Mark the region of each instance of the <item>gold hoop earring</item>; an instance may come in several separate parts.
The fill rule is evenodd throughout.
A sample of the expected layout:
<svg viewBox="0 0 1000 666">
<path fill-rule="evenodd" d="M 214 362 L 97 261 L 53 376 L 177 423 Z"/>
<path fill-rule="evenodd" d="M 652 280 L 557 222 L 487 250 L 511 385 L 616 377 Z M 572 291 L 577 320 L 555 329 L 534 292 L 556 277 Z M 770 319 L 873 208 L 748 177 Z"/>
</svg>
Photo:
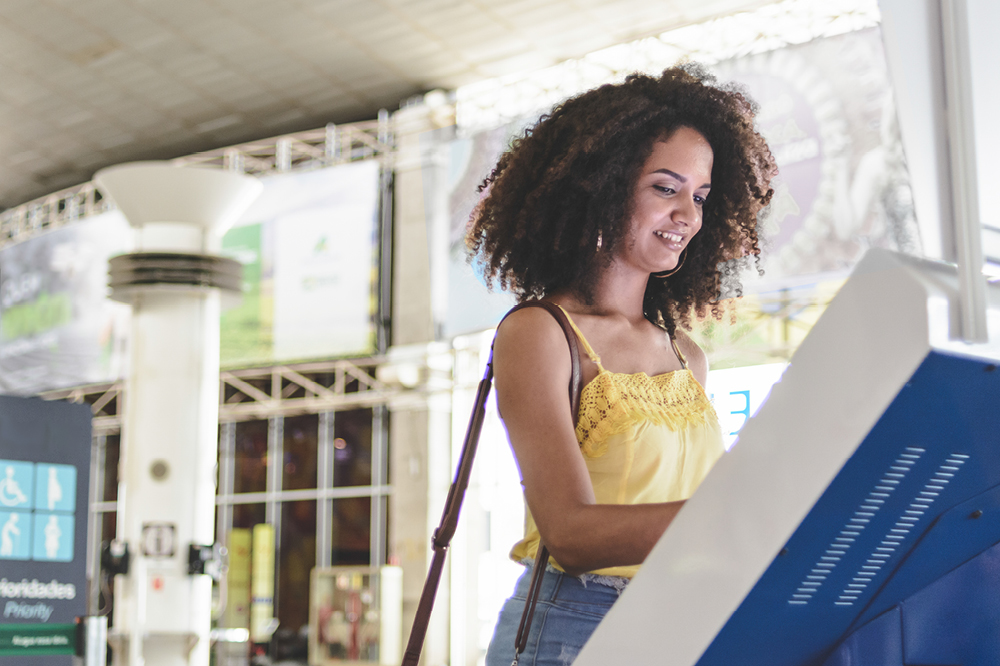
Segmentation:
<svg viewBox="0 0 1000 666">
<path fill-rule="evenodd" d="M 652 273 L 651 276 L 658 278 L 666 278 L 673 275 L 679 271 L 685 262 L 688 248 L 685 247 L 681 254 L 679 262 L 674 269 L 658 273 Z"/>
</svg>

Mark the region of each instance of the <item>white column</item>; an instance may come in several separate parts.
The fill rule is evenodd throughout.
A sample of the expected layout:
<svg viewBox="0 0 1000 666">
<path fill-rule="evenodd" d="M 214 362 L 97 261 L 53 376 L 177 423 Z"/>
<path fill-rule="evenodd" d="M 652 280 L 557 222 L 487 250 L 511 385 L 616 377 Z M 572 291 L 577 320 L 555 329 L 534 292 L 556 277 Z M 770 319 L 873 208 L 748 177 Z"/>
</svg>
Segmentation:
<svg viewBox="0 0 1000 666">
<path fill-rule="evenodd" d="M 918 222 L 927 256 L 958 263 L 963 288 L 951 335 L 972 344 L 988 340 L 986 284 L 983 274 L 983 221 L 995 226 L 1000 204 L 993 182 L 998 171 L 992 158 L 1000 141 L 992 116 L 996 95 L 992 65 L 1000 51 L 1000 44 L 992 34 L 999 12 L 994 0 L 880 0 L 881 24 L 897 102 L 897 110 L 912 183 Z"/>
<path fill-rule="evenodd" d="M 258 195 L 263 186 L 256 179 L 231 172 L 174 167 L 161 163 L 136 163 L 104 169 L 94 177 L 101 190 L 114 200 L 136 231 L 136 253 L 127 257 L 134 269 L 125 280 L 112 274 L 113 296 L 133 304 L 129 376 L 125 398 L 118 512 L 117 538 L 127 543 L 132 558 L 129 574 L 116 577 L 114 631 L 119 638 L 116 663 L 132 666 L 208 666 L 212 580 L 205 574 L 188 574 L 189 546 L 214 543 L 215 468 L 217 457 L 220 289 L 210 267 L 197 276 L 187 267 L 212 261 L 224 232 Z M 152 270 L 151 255 L 155 256 L 163 269 Z"/>
<path fill-rule="evenodd" d="M 392 115 L 397 151 L 394 164 L 394 205 L 392 346 L 388 355 L 415 375 L 411 378 L 393 378 L 409 389 L 423 383 L 429 372 L 425 360 L 436 348 L 434 341 L 441 322 L 447 287 L 447 219 L 446 215 L 444 146 L 453 133 L 453 109 L 439 91 L 425 95 L 423 103 L 411 104 Z M 450 452 L 450 406 L 421 393 L 416 400 L 405 400 L 389 404 L 392 497 L 390 503 L 388 550 L 391 559 L 403 568 L 403 628 L 402 643 L 405 647 L 430 561 L 432 530 L 438 525 L 453 470 Z M 449 626 L 450 590 L 448 564 L 440 585 L 420 661 L 428 666 L 463 662 L 450 653 Z"/>
</svg>

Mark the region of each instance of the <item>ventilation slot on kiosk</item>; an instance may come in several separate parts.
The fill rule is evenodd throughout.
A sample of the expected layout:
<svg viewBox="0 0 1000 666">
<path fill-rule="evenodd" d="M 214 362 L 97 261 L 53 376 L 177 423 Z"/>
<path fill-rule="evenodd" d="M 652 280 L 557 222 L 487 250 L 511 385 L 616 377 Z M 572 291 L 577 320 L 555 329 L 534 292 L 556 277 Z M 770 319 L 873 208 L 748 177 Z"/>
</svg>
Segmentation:
<svg viewBox="0 0 1000 666">
<path fill-rule="evenodd" d="M 905 540 L 946 486 L 969 457 L 969 455 L 954 453 L 949 456 L 906 508 L 854 577 L 834 603 L 838 605 L 854 605 L 861 593 Z"/>
<path fill-rule="evenodd" d="M 837 565 L 874 517 L 925 450 L 917 447 L 907 447 L 883 475 L 874 488 L 862 502 L 805 577 L 788 600 L 789 605 L 806 605 L 815 595 Z M 851 593 L 852 585 L 858 585 L 868 577 L 859 574 L 841 597 L 835 603 L 839 605 L 850 605 L 857 597 Z"/>
</svg>

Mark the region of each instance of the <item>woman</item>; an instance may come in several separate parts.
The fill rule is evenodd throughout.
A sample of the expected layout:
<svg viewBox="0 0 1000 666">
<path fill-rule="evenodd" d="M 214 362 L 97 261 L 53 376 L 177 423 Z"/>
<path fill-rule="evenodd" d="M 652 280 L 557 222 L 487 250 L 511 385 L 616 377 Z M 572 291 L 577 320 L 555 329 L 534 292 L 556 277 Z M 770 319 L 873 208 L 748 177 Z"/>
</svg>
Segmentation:
<svg viewBox="0 0 1000 666">
<path fill-rule="evenodd" d="M 707 372 L 706 356 L 685 332 L 693 316 L 721 315 L 720 292 L 724 262 L 758 254 L 757 215 L 770 200 L 775 164 L 763 138 L 753 129 L 753 104 L 741 93 L 718 87 L 697 70 L 673 68 L 656 77 L 632 75 L 619 85 L 606 85 L 566 101 L 515 142 L 483 184 L 486 195 L 476 210 L 467 240 L 488 276 L 522 300 L 545 298 L 557 304 L 569 315 L 581 344 L 584 388 L 578 415 L 572 414 L 567 394 L 571 356 L 560 324 L 541 307 L 518 310 L 501 323 L 495 343 L 494 364 L 497 400 L 521 474 L 528 511 L 525 537 L 512 550 L 513 559 L 531 564 L 541 539 L 552 554 L 521 664 L 569 664 L 670 523 L 724 450 L 717 418 L 703 390 Z M 487 666 L 508 666 L 530 576 L 530 565 L 501 613 L 487 657 Z"/>
</svg>

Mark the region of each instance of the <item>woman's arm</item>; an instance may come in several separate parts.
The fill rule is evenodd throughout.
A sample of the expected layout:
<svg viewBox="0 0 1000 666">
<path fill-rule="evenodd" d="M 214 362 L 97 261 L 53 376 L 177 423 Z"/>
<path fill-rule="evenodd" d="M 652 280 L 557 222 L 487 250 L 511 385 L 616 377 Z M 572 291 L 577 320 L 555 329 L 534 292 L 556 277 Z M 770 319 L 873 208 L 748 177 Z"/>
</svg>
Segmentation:
<svg viewBox="0 0 1000 666">
<path fill-rule="evenodd" d="M 494 367 L 497 401 L 521 472 L 527 502 L 544 542 L 560 565 L 571 575 L 606 567 L 634 565 L 643 561 L 683 504 L 679 502 L 633 505 L 597 504 L 591 482 L 575 434 L 575 419 L 569 404 L 570 354 L 562 329 L 550 314 L 539 308 L 528 308 L 512 314 L 501 325 L 495 342 Z"/>
</svg>

